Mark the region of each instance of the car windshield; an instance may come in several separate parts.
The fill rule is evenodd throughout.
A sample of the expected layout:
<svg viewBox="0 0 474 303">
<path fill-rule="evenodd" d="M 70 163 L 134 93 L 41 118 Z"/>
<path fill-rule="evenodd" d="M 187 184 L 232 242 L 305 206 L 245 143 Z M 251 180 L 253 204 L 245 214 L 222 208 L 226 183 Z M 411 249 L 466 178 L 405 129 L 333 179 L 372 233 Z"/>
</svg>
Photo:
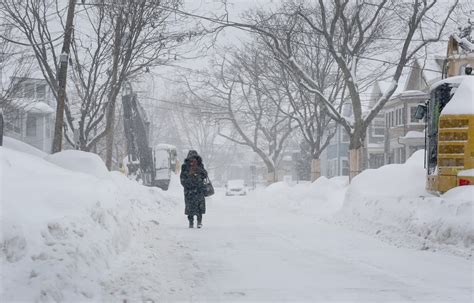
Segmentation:
<svg viewBox="0 0 474 303">
<path fill-rule="evenodd" d="M 230 180 L 227 182 L 227 186 L 230 188 L 243 188 L 244 186 L 244 180 Z"/>
</svg>

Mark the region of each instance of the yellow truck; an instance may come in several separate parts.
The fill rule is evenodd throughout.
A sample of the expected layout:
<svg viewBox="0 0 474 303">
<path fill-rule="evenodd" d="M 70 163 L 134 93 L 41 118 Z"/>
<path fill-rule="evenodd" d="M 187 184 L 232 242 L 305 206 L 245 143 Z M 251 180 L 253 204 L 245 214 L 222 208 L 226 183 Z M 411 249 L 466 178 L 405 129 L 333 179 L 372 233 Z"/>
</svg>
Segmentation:
<svg viewBox="0 0 474 303">
<path fill-rule="evenodd" d="M 427 190 L 436 193 L 443 193 L 457 186 L 474 185 L 474 76 L 467 75 L 447 78 L 436 83 L 431 87 L 430 98 L 425 105 L 419 105 L 415 114 L 418 119 L 425 119 L 426 123 L 425 136 L 425 166 L 427 170 Z"/>
</svg>

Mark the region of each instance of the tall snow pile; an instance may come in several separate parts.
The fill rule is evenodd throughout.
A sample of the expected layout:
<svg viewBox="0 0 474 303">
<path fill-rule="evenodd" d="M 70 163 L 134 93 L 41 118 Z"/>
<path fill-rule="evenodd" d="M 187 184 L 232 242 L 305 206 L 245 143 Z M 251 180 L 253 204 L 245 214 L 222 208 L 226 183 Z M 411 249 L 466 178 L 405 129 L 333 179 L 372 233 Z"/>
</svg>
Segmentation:
<svg viewBox="0 0 474 303">
<path fill-rule="evenodd" d="M 426 173 L 424 166 L 424 150 L 415 152 L 404 164 L 392 164 L 373 169 L 366 170 L 356 177 L 348 184 L 347 179 L 342 177 L 331 178 L 321 177 L 312 183 L 292 185 L 282 182 L 278 182 L 252 194 L 271 207 L 278 207 L 303 215 L 323 218 L 378 237 L 398 245 L 413 246 L 425 249 L 436 248 L 470 256 L 474 243 L 474 186 L 466 186 L 455 188 L 439 197 L 425 191 Z"/>
<path fill-rule="evenodd" d="M 348 181 L 348 177 L 337 177 L 329 179 L 323 176 L 312 183 L 302 183 L 294 185 L 287 184 L 286 182 L 278 182 L 269 186 L 262 191 L 258 191 L 254 193 L 257 197 L 257 201 L 265 201 L 272 207 L 286 208 L 294 212 L 302 211 L 308 214 L 320 216 L 325 216 L 330 215 L 337 211 L 341 208 Z"/>
<path fill-rule="evenodd" d="M 100 158 L 93 154 L 75 151 L 66 151 L 50 156 L 43 156 L 22 146 L 22 143 L 13 141 L 16 150 L 0 146 L 1 212 L 0 256 L 1 264 L 0 302 L 23 301 L 27 302 L 40 301 L 99 301 L 100 282 L 111 261 L 128 247 L 140 225 L 155 218 L 165 205 L 170 203 L 160 190 L 141 186 L 117 172 L 109 173 Z"/>
<path fill-rule="evenodd" d="M 418 151 L 404 164 L 395 164 L 387 165 L 375 170 L 367 170 L 354 178 L 347 190 L 340 216 L 354 223 L 354 219 L 359 220 L 358 224 L 367 223 L 380 232 L 384 232 L 388 230 L 415 235 L 427 241 L 426 246 L 429 242 L 444 245 L 454 245 L 466 251 L 473 247 L 474 239 L 473 207 L 474 201 L 474 186 L 467 186 L 455 188 L 440 197 L 433 196 L 425 191 L 425 182 L 426 178 L 424 166 L 424 151 Z"/>
</svg>

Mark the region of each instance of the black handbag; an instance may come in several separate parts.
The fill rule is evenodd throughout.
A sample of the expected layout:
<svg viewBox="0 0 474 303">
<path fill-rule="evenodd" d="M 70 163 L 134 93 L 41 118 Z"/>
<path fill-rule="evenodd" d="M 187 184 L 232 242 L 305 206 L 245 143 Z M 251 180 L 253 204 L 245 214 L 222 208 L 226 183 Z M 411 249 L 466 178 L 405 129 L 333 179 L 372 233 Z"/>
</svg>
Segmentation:
<svg viewBox="0 0 474 303">
<path fill-rule="evenodd" d="M 205 190 L 205 197 L 208 197 L 214 195 L 215 191 L 213 186 L 209 178 L 207 178 L 204 180 Z"/>
</svg>

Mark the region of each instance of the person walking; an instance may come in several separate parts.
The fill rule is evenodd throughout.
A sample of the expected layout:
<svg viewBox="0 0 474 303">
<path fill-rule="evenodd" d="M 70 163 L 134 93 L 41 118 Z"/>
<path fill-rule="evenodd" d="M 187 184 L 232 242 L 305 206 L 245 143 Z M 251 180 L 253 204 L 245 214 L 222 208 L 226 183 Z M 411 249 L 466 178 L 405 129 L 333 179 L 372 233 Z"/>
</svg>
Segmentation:
<svg viewBox="0 0 474 303">
<path fill-rule="evenodd" d="M 184 187 L 185 205 L 185 215 L 187 215 L 189 223 L 189 228 L 194 228 L 194 216 L 197 216 L 197 228 L 202 228 L 202 215 L 206 213 L 205 194 L 206 189 L 205 182 L 208 176 L 207 172 L 204 167 L 201 156 L 194 150 L 190 150 L 181 168 L 180 180 L 183 187 Z"/>
</svg>

